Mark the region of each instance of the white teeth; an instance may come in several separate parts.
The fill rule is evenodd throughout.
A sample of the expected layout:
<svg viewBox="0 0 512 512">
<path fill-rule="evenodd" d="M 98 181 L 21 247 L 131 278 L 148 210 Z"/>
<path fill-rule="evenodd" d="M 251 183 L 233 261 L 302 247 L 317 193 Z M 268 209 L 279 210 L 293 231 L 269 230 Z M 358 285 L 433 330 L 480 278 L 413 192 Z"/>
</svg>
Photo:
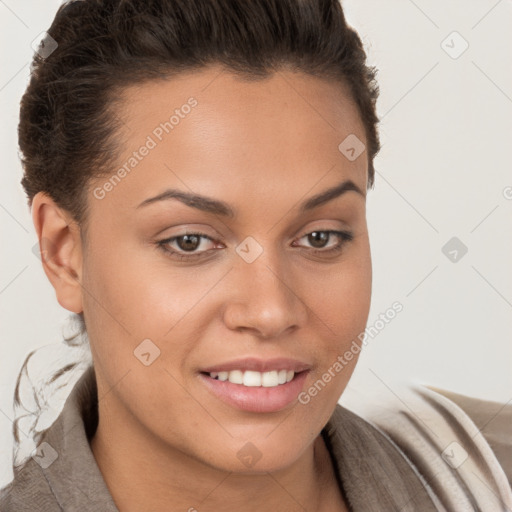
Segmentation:
<svg viewBox="0 0 512 512">
<path fill-rule="evenodd" d="M 243 372 L 242 372 L 238 370 L 234 370 L 234 371 L 229 372 L 229 382 L 237 384 L 242 384 L 243 382 Z"/>
<path fill-rule="evenodd" d="M 211 378 L 223 381 L 228 381 L 235 384 L 240 384 L 249 387 L 275 387 L 289 382 L 295 377 L 295 372 L 290 370 L 288 371 L 284 369 L 277 371 L 275 370 L 266 372 L 248 371 L 234 370 L 230 371 L 212 372 L 209 374 Z"/>
<path fill-rule="evenodd" d="M 262 375 L 262 386 L 265 387 L 274 387 L 278 385 L 278 372 L 276 371 L 270 371 L 268 372 L 264 372 Z"/>
<path fill-rule="evenodd" d="M 261 386 L 261 374 L 260 372 L 252 371 L 245 371 L 243 377 L 243 385 L 246 386 L 253 387 L 257 387 Z"/>
</svg>

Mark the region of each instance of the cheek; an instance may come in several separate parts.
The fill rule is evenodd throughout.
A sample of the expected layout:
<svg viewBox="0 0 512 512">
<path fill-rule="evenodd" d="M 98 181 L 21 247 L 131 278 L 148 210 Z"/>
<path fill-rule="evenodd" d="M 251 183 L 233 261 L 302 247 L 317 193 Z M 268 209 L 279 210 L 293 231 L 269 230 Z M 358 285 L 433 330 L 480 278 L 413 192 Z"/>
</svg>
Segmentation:
<svg viewBox="0 0 512 512">
<path fill-rule="evenodd" d="M 101 319 L 104 329 L 108 324 L 114 329 L 123 328 L 124 333 L 129 332 L 135 340 L 153 336 L 162 338 L 177 323 L 188 314 L 214 284 L 222 274 L 222 270 L 211 267 L 209 271 L 205 268 L 201 270 L 178 265 L 169 261 L 153 247 L 138 248 L 128 245 L 123 249 L 122 242 L 115 245 L 117 250 L 89 255 L 84 264 L 84 301 L 90 311 L 94 310 L 94 317 Z"/>
<path fill-rule="evenodd" d="M 214 319 L 215 309 L 205 298 L 226 273 L 226 268 L 221 265 L 198 267 L 179 267 L 149 248 L 138 252 L 133 248 L 127 250 L 94 255 L 89 258 L 84 268 L 84 310 L 91 346 L 98 364 L 102 366 L 102 371 L 111 384 L 117 382 L 129 369 L 133 378 L 141 372 L 145 375 L 141 382 L 146 382 L 145 376 L 156 367 L 172 369 L 173 374 L 180 383 L 185 380 L 190 353 L 196 349 L 198 341 L 204 338 L 205 327 Z M 137 359 L 137 355 L 149 352 L 157 364 L 146 367 Z M 152 382 L 166 381 L 170 377 L 164 373 L 155 376 Z M 160 396 L 162 390 L 156 385 L 154 396 Z M 152 386 L 146 383 L 140 387 L 146 391 Z M 173 388 L 172 378 L 168 388 Z"/>
<path fill-rule="evenodd" d="M 328 332 L 336 336 L 339 344 L 347 341 L 347 337 L 357 335 L 366 325 L 370 308 L 372 285 L 372 276 L 371 259 L 368 241 L 366 237 L 358 241 L 357 245 L 338 263 L 330 267 L 325 267 L 314 272 L 304 272 L 303 284 L 304 296 L 308 305 L 317 316 L 330 328 Z"/>
<path fill-rule="evenodd" d="M 362 347 L 362 335 L 367 323 L 371 299 L 371 264 L 369 253 L 362 252 L 358 257 L 347 261 L 335 272 L 329 273 L 322 282 L 324 287 L 313 287 L 311 282 L 309 288 L 316 291 L 309 296 L 316 316 L 314 331 L 324 333 L 316 338 L 317 348 L 315 352 L 317 359 L 317 365 L 310 375 L 303 391 L 298 398 L 299 403 L 303 410 L 305 424 L 313 416 L 319 425 L 327 422 L 335 406 L 346 387 L 355 369 Z"/>
<path fill-rule="evenodd" d="M 308 304 L 313 312 L 311 317 L 316 324 L 314 331 L 324 333 L 317 338 L 318 348 L 317 352 L 318 364 L 310 382 L 316 388 L 311 390 L 312 397 L 325 388 L 326 392 L 322 392 L 323 400 L 312 400 L 310 407 L 323 409 L 324 413 L 333 407 L 346 386 L 354 370 L 362 348 L 362 337 L 367 323 L 371 301 L 372 279 L 371 257 L 367 236 L 338 264 L 322 274 L 314 275 L 309 274 L 304 289 Z M 305 402 L 311 398 L 308 391 Z"/>
</svg>

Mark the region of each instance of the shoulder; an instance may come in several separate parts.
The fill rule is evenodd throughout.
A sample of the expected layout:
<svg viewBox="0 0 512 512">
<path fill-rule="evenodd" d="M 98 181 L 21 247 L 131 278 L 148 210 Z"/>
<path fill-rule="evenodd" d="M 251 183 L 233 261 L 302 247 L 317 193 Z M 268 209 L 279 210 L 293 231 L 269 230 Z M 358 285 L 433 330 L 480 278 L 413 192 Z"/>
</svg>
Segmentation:
<svg viewBox="0 0 512 512">
<path fill-rule="evenodd" d="M 0 489 L 0 510 L 3 512 L 31 512 L 35 510 L 42 510 L 50 512 L 59 512 L 62 510 L 54 496 L 48 483 L 40 467 L 33 459 L 29 459 L 21 468 L 16 469 L 14 473 L 14 479 L 7 485 Z"/>
<path fill-rule="evenodd" d="M 89 439 L 97 425 L 97 400 L 96 385 L 92 367 L 81 376 L 74 386 L 57 418 L 52 425 L 41 433 L 37 440 L 37 448 L 20 467 L 14 466 L 14 480 L 0 491 L 0 512 L 31 512 L 38 509 L 47 512 L 67 510 L 118 512 L 95 460 L 89 444 Z"/>
<path fill-rule="evenodd" d="M 504 471 L 511 486 L 512 484 L 512 401 L 504 403 L 476 398 L 467 396 L 443 389 L 428 386 L 429 389 L 447 398 L 468 415 L 481 433 L 489 445 Z"/>
<path fill-rule="evenodd" d="M 486 510 L 503 510 L 504 506 L 512 508 L 512 491 L 505 470 L 510 471 L 511 434 L 510 429 L 510 407 L 501 420 L 497 419 L 505 409 L 504 405 L 468 397 L 418 384 L 399 383 L 388 387 L 379 394 L 364 393 L 351 388 L 343 395 L 341 403 L 369 422 L 392 442 L 396 448 L 414 467 L 441 503 L 449 509 L 472 510 L 479 507 Z"/>
</svg>

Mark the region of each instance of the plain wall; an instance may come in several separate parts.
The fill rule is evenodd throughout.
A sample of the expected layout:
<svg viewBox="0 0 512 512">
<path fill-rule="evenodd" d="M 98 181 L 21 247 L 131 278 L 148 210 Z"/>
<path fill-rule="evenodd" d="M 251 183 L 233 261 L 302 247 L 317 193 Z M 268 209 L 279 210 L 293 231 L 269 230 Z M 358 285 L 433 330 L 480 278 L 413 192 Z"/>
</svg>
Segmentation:
<svg viewBox="0 0 512 512">
<path fill-rule="evenodd" d="M 378 67 L 381 93 L 378 105 L 382 149 L 375 162 L 377 171 L 375 188 L 368 194 L 368 215 L 373 263 L 373 298 L 368 325 L 377 328 L 377 320 L 398 300 L 404 309 L 368 340 L 349 387 L 371 393 L 394 393 L 395 380 L 422 382 L 472 396 L 505 402 L 512 400 L 512 271 L 512 176 L 509 158 L 512 130 L 512 44 L 512 3 L 497 0 L 467 1 L 352 0 L 343 2 L 348 21 L 358 30 L 369 56 L 369 63 Z M 11 480 L 12 398 L 16 376 L 27 353 L 37 347 L 60 342 L 69 313 L 60 307 L 33 248 L 37 240 L 20 181 L 22 172 L 17 150 L 18 104 L 28 81 L 33 39 L 49 27 L 60 1 L 8 0 L 0 3 L 0 34 L 2 45 L 0 89 L 1 128 L 0 219 L 2 230 L 2 264 L 0 268 L 1 341 L 0 348 L 0 486 Z M 442 248 L 455 236 L 457 246 Z M 465 39 L 469 46 L 459 57 Z M 460 242 L 468 248 L 463 257 Z"/>
</svg>

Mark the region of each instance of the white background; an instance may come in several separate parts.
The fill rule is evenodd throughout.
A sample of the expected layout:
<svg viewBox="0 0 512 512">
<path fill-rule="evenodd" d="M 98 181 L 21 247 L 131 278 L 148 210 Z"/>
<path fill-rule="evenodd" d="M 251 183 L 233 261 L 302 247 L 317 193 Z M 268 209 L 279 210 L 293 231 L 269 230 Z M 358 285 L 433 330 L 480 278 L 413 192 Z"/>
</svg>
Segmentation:
<svg viewBox="0 0 512 512">
<path fill-rule="evenodd" d="M 512 257 L 512 202 L 503 191 L 512 186 L 512 176 L 509 157 L 512 140 L 512 5 L 510 1 L 378 0 L 352 0 L 343 2 L 348 22 L 358 30 L 369 55 L 369 63 L 378 67 L 381 92 L 378 108 L 382 149 L 376 160 L 376 184 L 368 199 L 368 214 L 374 270 L 373 297 L 369 326 L 397 300 L 405 309 L 366 345 L 350 386 L 373 393 L 392 392 L 396 379 L 426 383 L 468 395 L 505 402 L 512 400 Z M 32 248 L 37 241 L 20 181 L 22 173 L 17 151 L 18 104 L 28 81 L 32 40 L 49 27 L 60 1 L 1 0 L 0 5 L 1 68 L 0 89 L 2 171 L 0 175 L 0 221 L 2 229 L 2 263 L 0 269 L 1 338 L 0 349 L 0 486 L 11 480 L 12 400 L 15 380 L 25 356 L 36 347 L 60 342 L 69 313 L 57 304 L 54 293 Z M 468 247 L 468 253 L 454 264 L 440 250 L 454 235 Z M 456 59 L 444 51 L 459 52 L 462 42 L 452 32 L 457 31 L 470 47 Z"/>
</svg>

